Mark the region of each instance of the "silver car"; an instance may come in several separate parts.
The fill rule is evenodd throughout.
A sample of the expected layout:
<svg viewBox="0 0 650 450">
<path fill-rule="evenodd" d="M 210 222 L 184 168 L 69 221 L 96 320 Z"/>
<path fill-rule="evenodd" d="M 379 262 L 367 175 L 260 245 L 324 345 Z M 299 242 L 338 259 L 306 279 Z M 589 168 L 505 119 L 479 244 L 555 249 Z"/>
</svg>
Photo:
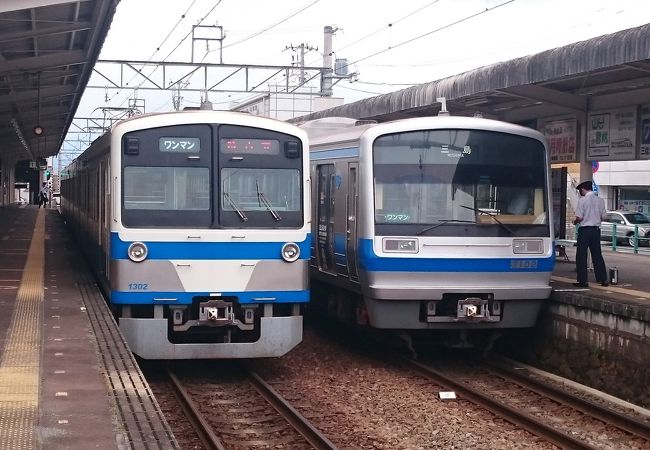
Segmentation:
<svg viewBox="0 0 650 450">
<path fill-rule="evenodd" d="M 650 237 L 650 219 L 645 215 L 641 213 L 630 211 L 609 211 L 606 218 L 601 224 L 601 237 L 603 241 L 611 241 L 613 237 L 613 233 L 614 223 L 616 226 L 616 236 L 617 242 L 625 242 L 631 246 L 635 246 L 635 227 L 638 230 L 639 246 L 648 246 Z"/>
</svg>

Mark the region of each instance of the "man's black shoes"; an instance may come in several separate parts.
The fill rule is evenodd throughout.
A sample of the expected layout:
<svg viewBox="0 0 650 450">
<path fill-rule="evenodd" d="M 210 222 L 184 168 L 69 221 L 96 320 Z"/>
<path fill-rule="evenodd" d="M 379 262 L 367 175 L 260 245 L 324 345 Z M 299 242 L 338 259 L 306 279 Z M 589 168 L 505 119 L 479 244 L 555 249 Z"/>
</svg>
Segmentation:
<svg viewBox="0 0 650 450">
<path fill-rule="evenodd" d="M 606 282 L 601 282 L 600 284 L 602 285 L 600 286 L 607 287 L 609 286 L 609 283 L 605 281 Z"/>
</svg>

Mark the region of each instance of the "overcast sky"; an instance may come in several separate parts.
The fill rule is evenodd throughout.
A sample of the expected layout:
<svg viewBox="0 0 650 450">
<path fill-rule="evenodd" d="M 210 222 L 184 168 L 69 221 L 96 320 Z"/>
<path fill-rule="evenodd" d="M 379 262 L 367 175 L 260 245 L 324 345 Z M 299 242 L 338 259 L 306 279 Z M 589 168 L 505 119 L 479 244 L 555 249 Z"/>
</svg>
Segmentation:
<svg viewBox="0 0 650 450">
<path fill-rule="evenodd" d="M 99 59 L 170 61 L 190 61 L 192 49 L 190 34 L 192 25 L 220 25 L 227 36 L 223 42 L 223 63 L 267 65 L 290 65 L 296 54 L 285 48 L 303 43 L 318 48 L 305 56 L 306 65 L 320 66 L 322 62 L 323 28 L 328 25 L 338 28 L 333 41 L 335 57 L 348 59 L 350 70 L 358 73 L 358 82 L 341 81 L 334 89 L 335 96 L 344 98 L 346 103 L 379 94 L 399 90 L 414 84 L 435 80 L 479 67 L 644 24 L 650 20 L 648 0 L 405 0 L 399 1 L 363 0 L 121 0 Z M 98 108 L 124 106 L 134 91 L 108 91 L 87 89 L 77 113 L 78 117 L 99 116 Z M 172 110 L 172 95 L 168 92 L 139 91 L 139 98 L 145 98 L 147 112 Z M 218 43 L 212 42 L 207 50 L 204 43 L 195 44 L 194 61 L 219 63 Z M 218 109 L 226 109 L 231 101 L 246 99 L 246 93 L 218 94 L 210 99 Z M 200 93 L 183 95 L 183 106 L 198 106 Z"/>
</svg>

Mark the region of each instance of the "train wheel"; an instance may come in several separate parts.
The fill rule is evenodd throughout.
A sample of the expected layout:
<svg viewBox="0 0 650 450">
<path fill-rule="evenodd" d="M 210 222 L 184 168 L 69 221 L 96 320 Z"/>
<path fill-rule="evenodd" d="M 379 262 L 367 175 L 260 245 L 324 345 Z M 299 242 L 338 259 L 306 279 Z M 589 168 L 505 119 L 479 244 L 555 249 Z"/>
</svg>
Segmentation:
<svg viewBox="0 0 650 450">
<path fill-rule="evenodd" d="M 360 299 L 356 305 L 356 324 L 365 326 L 369 325 L 369 318 L 367 310 L 363 299 Z"/>
</svg>

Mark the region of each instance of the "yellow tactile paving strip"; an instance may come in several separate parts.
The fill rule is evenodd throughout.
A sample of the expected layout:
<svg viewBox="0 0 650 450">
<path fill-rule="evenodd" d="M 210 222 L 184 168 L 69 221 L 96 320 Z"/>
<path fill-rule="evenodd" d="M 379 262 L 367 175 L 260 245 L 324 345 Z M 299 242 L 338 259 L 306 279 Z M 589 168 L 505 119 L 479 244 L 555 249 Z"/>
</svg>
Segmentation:
<svg viewBox="0 0 650 450">
<path fill-rule="evenodd" d="M 44 235 L 45 213 L 39 210 L 22 280 L 17 293 L 16 303 L 7 336 L 6 345 L 0 365 L 0 449 L 31 449 L 36 447 L 34 431 L 38 420 L 39 380 L 42 318 L 44 263 Z"/>
</svg>

